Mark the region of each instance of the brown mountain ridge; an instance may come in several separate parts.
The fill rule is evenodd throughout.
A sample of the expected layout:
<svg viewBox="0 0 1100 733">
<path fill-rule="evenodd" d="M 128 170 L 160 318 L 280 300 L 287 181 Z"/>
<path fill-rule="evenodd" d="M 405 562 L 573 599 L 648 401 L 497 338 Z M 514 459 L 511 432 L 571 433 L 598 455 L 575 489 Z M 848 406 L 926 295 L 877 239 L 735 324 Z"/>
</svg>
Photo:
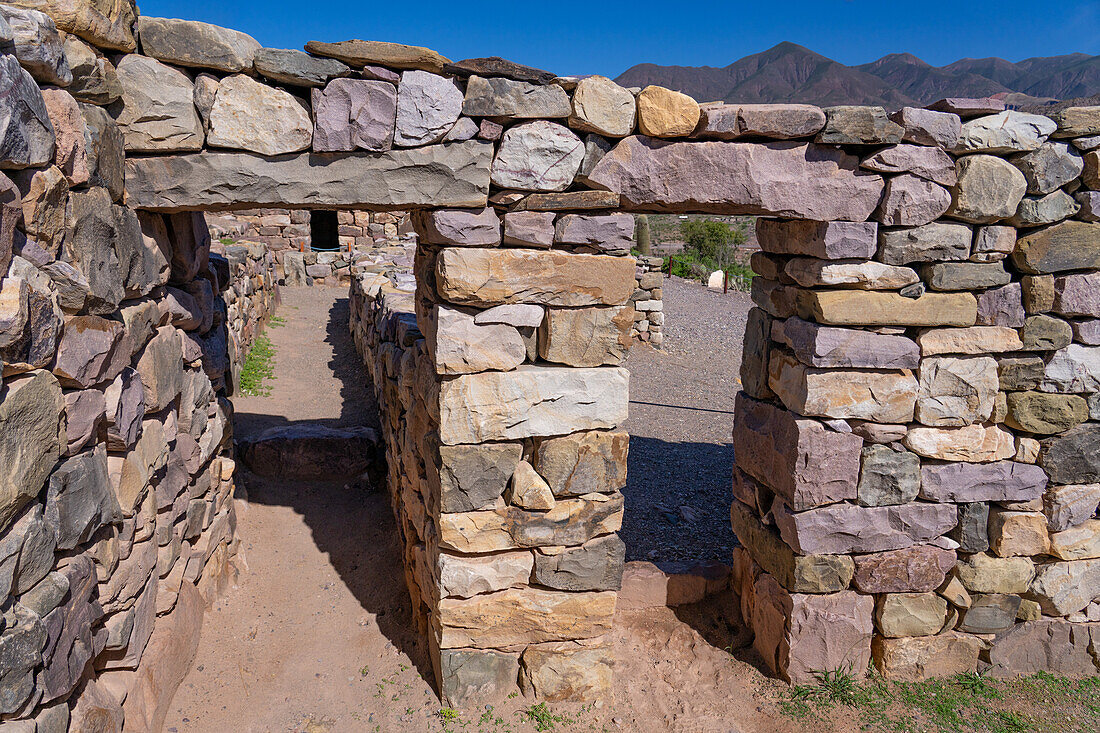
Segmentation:
<svg viewBox="0 0 1100 733">
<path fill-rule="evenodd" d="M 1051 57 L 1031 58 L 1015 63 L 999 58 L 965 59 L 937 68 L 908 53 L 891 54 L 867 64 L 846 66 L 802 46 L 786 41 L 768 50 L 745 57 L 725 67 L 698 67 L 637 64 L 614 80 L 628 88 L 654 84 L 681 91 L 700 101 L 722 101 L 746 103 L 798 102 L 822 105 L 859 104 L 880 105 L 893 110 L 908 105 L 925 105 L 945 97 L 978 97 L 1000 95 L 1011 105 L 1033 107 L 1062 99 L 1087 97 L 1100 94 L 1100 57 L 1078 53 Z"/>
</svg>

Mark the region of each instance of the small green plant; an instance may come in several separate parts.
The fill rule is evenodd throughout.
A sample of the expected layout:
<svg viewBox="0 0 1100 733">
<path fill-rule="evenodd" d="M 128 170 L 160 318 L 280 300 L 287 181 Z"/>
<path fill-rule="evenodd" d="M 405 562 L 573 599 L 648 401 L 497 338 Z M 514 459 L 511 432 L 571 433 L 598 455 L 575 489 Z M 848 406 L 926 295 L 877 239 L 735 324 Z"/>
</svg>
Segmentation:
<svg viewBox="0 0 1100 733">
<path fill-rule="evenodd" d="M 557 724 L 560 723 L 568 725 L 573 723 L 573 720 L 565 716 L 553 714 L 547 706 L 545 702 L 534 704 L 519 712 L 520 719 L 533 723 L 536 731 L 548 731 L 555 730 Z"/>
<path fill-rule="evenodd" d="M 274 328 L 278 328 L 286 326 L 286 320 L 279 316 L 273 316 L 269 321 L 269 327 Z"/>
<path fill-rule="evenodd" d="M 219 240 L 221 244 L 226 245 L 231 245 L 235 244 L 235 240 L 231 238 L 224 237 Z"/>
<path fill-rule="evenodd" d="M 261 335 L 255 339 L 251 349 L 248 354 L 242 367 L 240 379 L 240 392 L 246 396 L 265 396 L 270 394 L 270 389 L 264 381 L 274 379 L 274 348 L 270 340 L 265 335 Z"/>
</svg>

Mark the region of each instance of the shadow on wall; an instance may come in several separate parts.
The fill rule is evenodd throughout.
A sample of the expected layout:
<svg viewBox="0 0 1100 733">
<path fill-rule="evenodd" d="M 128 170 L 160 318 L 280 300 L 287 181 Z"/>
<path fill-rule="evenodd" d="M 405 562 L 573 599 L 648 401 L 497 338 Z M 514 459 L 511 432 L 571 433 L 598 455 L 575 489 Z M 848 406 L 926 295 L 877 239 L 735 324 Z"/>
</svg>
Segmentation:
<svg viewBox="0 0 1100 733">
<path fill-rule="evenodd" d="M 424 679 L 435 684 L 425 640 L 417 632 L 402 569 L 404 565 L 399 532 L 383 485 L 365 485 L 355 481 L 324 482 L 282 481 L 257 476 L 242 466 L 239 479 L 252 503 L 290 508 L 304 519 L 319 550 L 328 556 L 332 566 L 366 613 L 374 615 L 380 632 L 401 652 L 409 656 Z M 378 415 L 369 376 L 357 353 L 348 328 L 349 302 L 347 296 L 338 298 L 328 312 L 325 341 L 333 348 L 333 356 L 326 366 L 339 383 L 341 410 L 340 416 L 295 422 L 284 416 L 254 412 L 237 412 L 234 417 L 235 436 L 256 435 L 270 428 L 307 422 L 335 428 L 362 424 L 378 429 Z M 318 364 L 319 373 L 310 377 L 319 380 L 328 378 Z M 275 390 L 288 388 L 277 380 L 272 384 Z"/>
</svg>

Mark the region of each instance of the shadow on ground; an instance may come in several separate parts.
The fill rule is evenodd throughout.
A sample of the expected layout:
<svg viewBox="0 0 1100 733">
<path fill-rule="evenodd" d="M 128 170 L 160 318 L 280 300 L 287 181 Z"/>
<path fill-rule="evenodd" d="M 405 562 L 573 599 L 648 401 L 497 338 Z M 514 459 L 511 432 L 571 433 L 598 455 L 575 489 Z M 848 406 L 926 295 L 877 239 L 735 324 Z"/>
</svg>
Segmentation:
<svg viewBox="0 0 1100 733">
<path fill-rule="evenodd" d="M 352 476 L 337 482 L 270 479 L 243 469 L 238 480 L 251 503 L 290 507 L 304 519 L 319 550 L 329 557 L 331 564 L 365 611 L 375 616 L 380 631 L 397 648 L 410 657 L 425 680 L 434 680 L 424 641 L 417 634 L 403 572 L 403 552 L 397 526 L 382 482 L 385 469 L 370 472 L 377 477 L 373 480 Z M 334 379 L 339 383 L 340 415 L 333 417 L 293 421 L 284 415 L 256 412 L 239 412 L 234 415 L 235 439 L 257 435 L 268 429 L 291 424 L 308 423 L 336 427 L 363 425 L 380 429 L 379 416 L 368 371 L 359 356 L 349 330 L 349 298 L 339 296 L 329 310 L 324 341 L 332 347 L 333 355 L 326 365 L 329 373 L 319 366 L 317 375 L 305 375 L 303 388 L 308 390 L 310 382 Z M 286 389 L 286 380 L 274 380 L 272 390 Z"/>
<path fill-rule="evenodd" d="M 628 462 L 628 483 L 624 490 L 625 512 L 621 535 L 627 546 L 627 560 L 668 560 L 730 563 L 730 553 L 735 543 L 729 520 L 733 456 L 732 445 L 697 442 L 675 442 L 631 434 Z"/>
<path fill-rule="evenodd" d="M 291 508 L 305 520 L 319 550 L 328 555 L 335 570 L 366 612 L 376 615 L 380 632 L 415 663 L 425 680 L 434 680 L 424 641 L 417 635 L 404 579 L 402 542 L 383 486 L 366 485 L 350 476 L 347 482 L 309 482 L 272 480 L 244 471 L 240 477 L 250 502 Z M 624 521 L 621 534 L 627 546 L 627 560 L 719 561 L 728 564 L 735 541 L 728 521 L 732 445 L 697 442 L 678 442 L 631 435 Z M 349 300 L 339 296 L 329 309 L 324 341 L 332 348 L 332 357 L 324 367 L 308 365 L 309 355 L 294 355 L 300 362 L 299 371 L 317 368 L 317 375 L 295 374 L 290 381 L 283 376 L 272 384 L 273 396 L 285 401 L 269 413 L 254 408 L 263 401 L 250 400 L 251 411 L 239 411 L 234 417 L 236 437 L 254 436 L 270 428 L 304 421 L 334 427 L 364 425 L 379 428 L 379 417 L 368 375 L 348 330 Z M 739 613 L 710 602 L 681 609 L 676 614 L 720 650 L 730 648 L 739 658 L 745 655 Z M 333 379 L 339 384 L 339 415 L 308 420 L 292 420 L 296 408 L 279 390 L 301 389 L 294 397 L 307 401 L 311 384 Z M 663 410 L 696 409 L 660 404 L 657 398 L 648 403 L 656 421 Z M 749 647 L 745 661 L 759 666 Z"/>
</svg>

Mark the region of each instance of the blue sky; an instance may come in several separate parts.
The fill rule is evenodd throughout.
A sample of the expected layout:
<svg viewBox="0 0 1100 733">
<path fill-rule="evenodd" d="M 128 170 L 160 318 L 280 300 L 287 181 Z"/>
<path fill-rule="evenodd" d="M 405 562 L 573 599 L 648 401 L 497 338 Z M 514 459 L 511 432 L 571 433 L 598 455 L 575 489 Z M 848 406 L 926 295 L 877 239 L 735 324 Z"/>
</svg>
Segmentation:
<svg viewBox="0 0 1100 733">
<path fill-rule="evenodd" d="M 267 46 L 300 49 L 307 40 L 337 41 L 352 38 L 401 42 L 429 47 L 453 59 L 496 55 L 562 74 L 598 73 L 613 77 L 637 63 L 722 66 L 786 40 L 796 42 L 848 65 L 868 62 L 892 52 L 910 52 L 937 66 L 966 57 L 998 56 L 1012 60 L 1077 52 L 1100 55 L 1100 0 L 906 0 L 775 0 L 771 2 L 594 2 L 507 0 L 498 3 L 425 0 L 404 3 L 336 0 L 141 0 L 139 7 L 144 15 L 200 20 L 245 31 Z"/>
</svg>

